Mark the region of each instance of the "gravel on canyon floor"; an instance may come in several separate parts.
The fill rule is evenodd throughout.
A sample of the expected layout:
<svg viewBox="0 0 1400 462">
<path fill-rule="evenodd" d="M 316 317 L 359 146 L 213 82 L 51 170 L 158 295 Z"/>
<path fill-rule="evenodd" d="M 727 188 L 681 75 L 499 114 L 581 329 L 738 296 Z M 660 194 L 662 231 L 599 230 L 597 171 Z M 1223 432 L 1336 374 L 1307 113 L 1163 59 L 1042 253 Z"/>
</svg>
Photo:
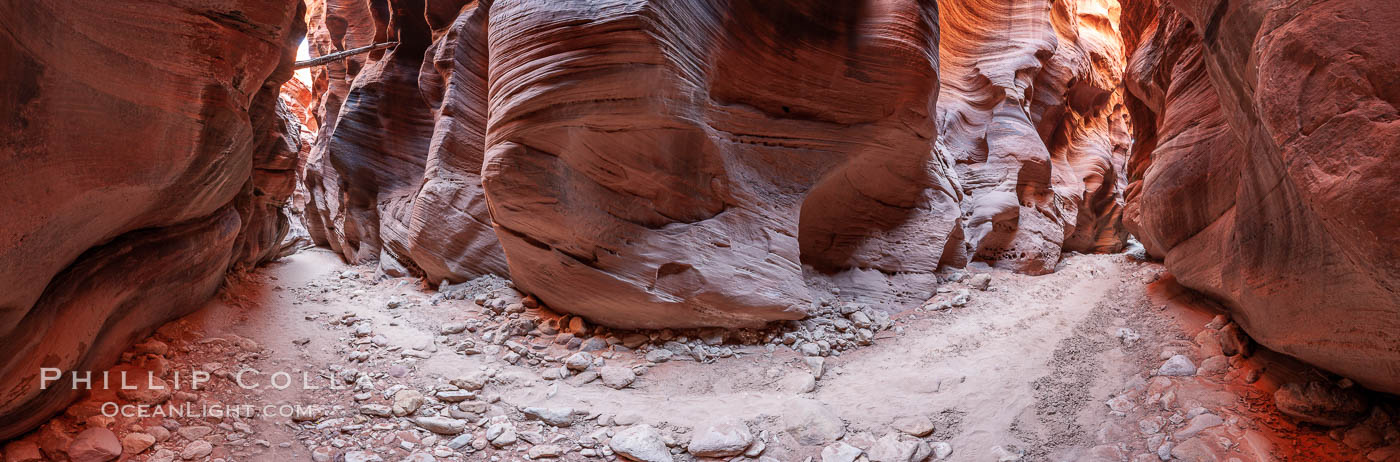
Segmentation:
<svg viewBox="0 0 1400 462">
<path fill-rule="evenodd" d="M 1033 277 L 985 268 L 947 273 L 923 307 L 896 313 L 830 296 L 813 305 L 813 317 L 759 329 L 624 331 L 598 326 L 581 317 L 555 313 L 498 277 L 428 287 L 415 279 L 375 279 L 371 268 L 342 266 L 328 251 L 310 250 L 235 280 L 201 312 L 168 324 L 124 354 L 113 371 L 137 378 L 129 389 L 98 389 L 38 430 L 1 448 L 6 462 L 66 457 L 74 461 L 276 460 L 353 461 L 515 460 L 760 461 L 1087 460 L 1091 461 L 1396 459 L 1400 454 L 1395 407 L 1349 384 L 1254 347 L 1234 323 L 1175 286 L 1158 265 L 1119 255 L 1067 255 L 1056 274 Z"/>
</svg>

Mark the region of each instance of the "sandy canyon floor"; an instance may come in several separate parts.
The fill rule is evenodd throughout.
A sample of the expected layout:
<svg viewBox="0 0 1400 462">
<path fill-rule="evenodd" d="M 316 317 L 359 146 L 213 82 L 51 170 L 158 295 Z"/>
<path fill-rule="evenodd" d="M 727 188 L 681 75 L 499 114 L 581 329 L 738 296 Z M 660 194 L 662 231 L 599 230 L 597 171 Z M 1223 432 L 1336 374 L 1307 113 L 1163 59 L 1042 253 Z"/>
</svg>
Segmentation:
<svg viewBox="0 0 1400 462">
<path fill-rule="evenodd" d="M 992 270 L 989 287 L 979 291 L 971 277 L 944 284 L 927 307 L 885 317 L 855 310 L 804 324 L 829 326 L 827 335 L 874 333 L 869 344 L 821 356 L 820 341 L 796 328 L 745 332 L 610 332 L 530 306 L 499 280 L 458 284 L 444 295 L 414 279 L 375 280 L 369 267 L 347 267 L 326 250 L 312 249 L 231 281 L 219 297 L 191 316 L 164 326 L 113 370 L 151 371 L 183 389 L 98 391 L 37 432 L 38 445 L 71 445 L 72 434 L 91 426 L 110 427 L 126 446 L 124 460 L 248 460 L 383 461 L 560 459 L 711 460 L 819 461 L 884 460 L 1042 460 L 1066 461 L 1233 460 L 1249 461 L 1382 460 L 1400 452 L 1383 422 L 1362 433 L 1300 425 L 1276 412 L 1270 396 L 1281 383 L 1309 379 L 1310 369 L 1267 351 L 1220 361 L 1217 335 L 1200 333 L 1221 327 L 1211 306 L 1177 286 L 1160 265 L 1120 255 L 1072 255 L 1053 274 L 1033 277 Z M 103 416 L 102 405 L 107 401 L 181 407 L 202 415 Z M 302 405 L 293 415 L 216 416 L 218 406 Z M 1201 368 L 1194 376 L 1158 376 L 1156 370 L 1177 353 Z M 188 389 L 191 371 L 212 372 L 199 390 Z"/>
</svg>

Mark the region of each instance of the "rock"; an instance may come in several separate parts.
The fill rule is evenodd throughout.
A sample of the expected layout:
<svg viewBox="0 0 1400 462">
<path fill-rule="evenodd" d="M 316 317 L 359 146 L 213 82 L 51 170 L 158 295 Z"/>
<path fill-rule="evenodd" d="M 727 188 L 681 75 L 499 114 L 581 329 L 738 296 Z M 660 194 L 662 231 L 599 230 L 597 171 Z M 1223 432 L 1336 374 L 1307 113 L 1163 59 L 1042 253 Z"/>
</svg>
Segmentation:
<svg viewBox="0 0 1400 462">
<path fill-rule="evenodd" d="M 1192 437 L 1203 430 L 1223 424 L 1224 420 L 1215 414 L 1205 413 L 1192 417 L 1187 426 L 1177 431 L 1173 436 L 1179 441 L 1183 441 Z"/>
<path fill-rule="evenodd" d="M 820 379 L 824 373 L 825 369 L 825 358 L 817 356 L 810 356 L 803 359 L 809 370 L 811 371 L 814 378 Z"/>
<path fill-rule="evenodd" d="M 311 451 L 311 457 L 314 462 L 330 462 L 333 460 L 335 453 L 335 449 L 328 446 L 319 446 Z"/>
<path fill-rule="evenodd" d="M 969 286 L 978 290 L 984 291 L 988 289 L 992 279 L 990 274 L 984 273 L 978 273 L 973 275 L 969 281 Z"/>
<path fill-rule="evenodd" d="M 867 458 L 872 462 L 910 462 L 915 460 L 915 455 L 918 451 L 917 445 L 911 442 L 901 441 L 896 434 L 890 433 L 879 439 L 869 449 L 865 451 Z"/>
<path fill-rule="evenodd" d="M 816 379 L 812 375 L 805 373 L 791 373 L 780 380 L 780 389 L 785 392 L 801 394 L 804 393 L 809 393 L 815 390 L 817 385 Z"/>
<path fill-rule="evenodd" d="M 489 425 L 485 433 L 485 438 L 493 446 L 499 448 L 505 447 L 514 444 L 518 439 L 516 427 L 511 423 L 507 421 L 493 423 Z"/>
<path fill-rule="evenodd" d="M 450 322 L 443 325 L 440 329 L 440 334 L 447 335 L 458 334 L 467 330 L 469 326 L 466 322 Z"/>
<path fill-rule="evenodd" d="M 1329 383 L 1314 381 L 1307 384 L 1289 383 L 1282 386 L 1274 394 L 1274 402 L 1279 411 L 1289 416 L 1305 422 L 1331 427 L 1352 424 L 1364 418 L 1369 410 L 1369 406 L 1365 399 L 1353 389 L 1341 389 Z"/>
<path fill-rule="evenodd" d="M 943 460 L 950 456 L 953 451 L 952 447 L 948 442 L 935 442 L 931 444 L 934 460 Z"/>
<path fill-rule="evenodd" d="M 636 349 L 651 340 L 647 335 L 639 333 L 631 333 L 625 335 L 621 338 L 622 344 L 626 347 L 632 349 Z"/>
<path fill-rule="evenodd" d="M 163 426 L 153 425 L 154 426 L 149 426 L 144 429 L 145 433 L 152 435 L 157 442 L 163 442 L 167 440 L 171 437 L 171 432 Z"/>
<path fill-rule="evenodd" d="M 350 451 L 344 454 L 344 462 L 383 462 L 383 459 L 377 455 L 366 451 Z M 403 462 L 416 462 L 422 460 L 421 456 L 416 458 L 412 455 Z"/>
<path fill-rule="evenodd" d="M 1222 355 L 1217 355 L 1208 358 L 1202 362 L 1201 366 L 1197 372 L 1202 375 L 1219 375 L 1229 370 L 1229 359 Z"/>
<path fill-rule="evenodd" d="M 1016 447 L 994 446 L 991 450 L 991 454 L 997 462 L 1015 462 L 1023 459 L 1025 451 Z"/>
<path fill-rule="evenodd" d="M 394 416 L 392 409 L 390 406 L 378 404 L 369 404 L 360 406 L 359 411 L 361 414 L 376 417 L 383 417 L 385 418 Z"/>
<path fill-rule="evenodd" d="M 197 440 L 186 445 L 180 452 L 180 457 L 185 460 L 192 460 L 202 458 L 211 454 L 213 450 L 212 444 L 207 441 L 201 440 Z"/>
<path fill-rule="evenodd" d="M 447 447 L 453 450 L 461 450 L 469 445 L 475 436 L 469 433 L 465 433 L 454 438 L 447 443 Z"/>
<path fill-rule="evenodd" d="M 526 407 L 521 410 L 527 418 L 539 420 L 551 425 L 559 427 L 567 427 L 573 424 L 574 420 L 574 410 L 571 408 Z"/>
<path fill-rule="evenodd" d="M 576 371 L 582 371 L 590 369 L 594 362 L 594 356 L 586 352 L 579 352 L 571 355 L 565 359 L 565 365 L 569 370 Z"/>
<path fill-rule="evenodd" d="M 476 392 L 461 390 L 443 390 L 437 392 L 435 395 L 439 401 L 450 403 L 456 403 L 476 398 Z"/>
<path fill-rule="evenodd" d="M 1173 459 L 1185 462 L 1216 462 L 1220 460 L 1211 447 L 1211 445 L 1202 438 L 1197 437 L 1184 440 L 1170 449 L 1170 454 Z"/>
<path fill-rule="evenodd" d="M 1197 373 L 1197 368 L 1186 356 L 1178 354 L 1173 356 L 1169 359 L 1158 369 L 1157 374 L 1163 376 L 1193 376 Z"/>
<path fill-rule="evenodd" d="M 143 433 L 131 433 L 122 438 L 122 443 L 123 453 L 129 455 L 135 455 L 144 452 L 156 443 L 156 438 L 151 435 Z"/>
<path fill-rule="evenodd" d="M 784 403 L 781 420 L 784 430 L 792 435 L 800 444 L 814 446 L 828 445 L 845 435 L 845 423 L 829 408 L 817 400 L 797 398 L 791 399 Z"/>
<path fill-rule="evenodd" d="M 39 446 L 33 442 L 25 440 L 15 440 L 6 444 L 3 448 L 4 462 L 42 462 L 45 460 L 41 454 Z"/>
<path fill-rule="evenodd" d="M 1248 336 L 1238 324 L 1232 322 L 1224 327 L 1220 332 L 1220 341 L 1222 354 L 1229 356 L 1237 356 L 1235 355 L 1249 356 L 1252 352 L 1252 343 Z"/>
<path fill-rule="evenodd" d="M 934 424 L 929 418 L 922 416 L 904 416 L 895 419 L 892 424 L 893 428 L 906 434 L 917 437 L 923 437 L 928 435 L 935 430 Z"/>
<path fill-rule="evenodd" d="M 629 427 L 619 431 L 609 440 L 609 447 L 613 452 L 630 460 L 641 462 L 672 462 L 673 458 L 660 433 L 648 425 L 643 424 Z"/>
<path fill-rule="evenodd" d="M 433 433 L 444 435 L 456 435 L 462 433 L 466 427 L 466 422 L 460 420 L 437 416 L 419 417 L 412 419 L 413 423 Z"/>
<path fill-rule="evenodd" d="M 609 345 L 603 338 L 597 337 L 593 337 L 584 341 L 579 348 L 581 352 L 593 352 L 607 349 Z"/>
<path fill-rule="evenodd" d="M 1343 436 L 1342 441 L 1345 445 L 1353 449 L 1364 451 L 1379 446 L 1385 442 L 1384 436 L 1370 426 L 1364 424 L 1357 425 L 1346 431 Z"/>
<path fill-rule="evenodd" d="M 530 459 L 553 458 L 557 458 L 564 454 L 565 450 L 561 447 L 553 445 L 539 445 L 531 447 L 528 451 L 527 454 Z"/>
<path fill-rule="evenodd" d="M 489 381 L 491 377 L 486 372 L 478 371 L 452 380 L 448 383 L 463 390 L 472 391 L 477 391 L 482 390 Z"/>
<path fill-rule="evenodd" d="M 1223 328 L 1229 322 L 1229 318 L 1222 314 L 1217 314 L 1219 315 L 1214 316 L 1211 321 L 1207 323 L 1204 327 L 1211 330 L 1219 330 Z"/>
<path fill-rule="evenodd" d="M 645 358 L 647 361 L 655 363 L 663 363 L 668 361 L 672 358 L 673 354 L 671 351 L 659 348 L 658 349 L 654 349 L 646 353 Z"/>
<path fill-rule="evenodd" d="M 411 415 L 421 407 L 425 400 L 422 394 L 416 390 L 406 389 L 398 392 L 393 395 L 393 402 L 391 407 L 391 411 L 393 415 L 401 417 Z"/>
<path fill-rule="evenodd" d="M 820 454 L 822 462 L 854 462 L 863 452 L 862 450 L 843 442 L 839 442 L 827 446 L 823 448 Z"/>
<path fill-rule="evenodd" d="M 693 455 L 705 457 L 727 457 L 742 454 L 753 442 L 754 438 L 747 425 L 741 421 L 728 421 L 712 425 L 693 435 L 687 449 Z"/>
<path fill-rule="evenodd" d="M 600 369 L 600 376 L 604 385 L 616 389 L 621 389 L 629 386 L 635 381 L 636 376 L 632 368 L 619 366 L 605 366 Z"/>
<path fill-rule="evenodd" d="M 103 462 L 115 459 L 121 455 L 123 450 L 122 444 L 111 430 L 104 428 L 90 428 L 79 433 L 67 447 L 67 453 L 72 462 Z"/>
</svg>

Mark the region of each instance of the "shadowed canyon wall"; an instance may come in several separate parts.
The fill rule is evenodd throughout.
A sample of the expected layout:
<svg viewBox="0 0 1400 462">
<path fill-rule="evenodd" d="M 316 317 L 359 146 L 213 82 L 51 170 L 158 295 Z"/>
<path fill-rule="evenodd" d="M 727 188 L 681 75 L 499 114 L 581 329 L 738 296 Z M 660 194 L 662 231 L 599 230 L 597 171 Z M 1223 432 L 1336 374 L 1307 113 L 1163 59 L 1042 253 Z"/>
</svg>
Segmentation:
<svg viewBox="0 0 1400 462">
<path fill-rule="evenodd" d="M 39 388 L 40 367 L 100 371 L 116 360 L 118 354 L 158 325 L 187 313 L 213 295 L 230 267 L 254 265 L 277 256 L 288 224 L 281 208 L 295 186 L 300 125 L 279 100 L 279 86 L 289 77 L 296 44 L 305 30 L 297 2 L 251 0 L 190 2 L 30 0 L 0 2 L 0 67 L 5 75 L 0 95 L 0 208 L 5 217 L 0 234 L 0 352 L 0 441 L 16 435 L 65 407 L 75 392 L 69 387 Z"/>
<path fill-rule="evenodd" d="M 525 2 L 491 5 L 396 1 L 370 3 L 369 11 L 354 9 L 364 2 L 334 0 L 312 8 L 313 55 L 398 39 L 394 50 L 328 66 L 315 81 L 322 130 L 307 167 L 307 225 L 314 237 L 352 262 L 378 261 L 382 272 L 456 281 L 508 270 L 517 285 L 552 307 L 620 327 L 737 326 L 802 317 L 813 300 L 838 292 L 841 298 L 893 307 L 922 303 L 932 291 L 939 267 L 963 267 L 970 258 L 1033 273 L 1052 272 L 1062 250 L 1107 251 L 1122 247 L 1120 169 L 1129 144 L 1120 91 L 1122 57 L 1115 2 L 1025 0 L 1006 10 L 997 2 L 943 2 L 944 19 L 933 1 L 860 2 L 840 7 L 813 2 Z M 1008 17 L 1026 24 L 1025 30 L 987 29 L 984 17 Z M 979 59 L 996 66 L 975 68 Z"/>
<path fill-rule="evenodd" d="M 1124 16 L 1124 36 L 1131 52 L 1126 78 L 1136 140 L 1129 165 L 1130 181 L 1124 223 L 1183 284 L 1206 293 L 1228 304 L 1238 322 L 1260 343 L 1380 390 L 1400 393 L 1400 214 L 1400 202 L 1390 192 L 1400 180 L 1400 50 L 1393 45 L 1394 31 L 1400 27 L 1400 9 L 1385 1 L 1352 0 L 1299 2 L 1175 0 L 1132 2 Z"/>
</svg>

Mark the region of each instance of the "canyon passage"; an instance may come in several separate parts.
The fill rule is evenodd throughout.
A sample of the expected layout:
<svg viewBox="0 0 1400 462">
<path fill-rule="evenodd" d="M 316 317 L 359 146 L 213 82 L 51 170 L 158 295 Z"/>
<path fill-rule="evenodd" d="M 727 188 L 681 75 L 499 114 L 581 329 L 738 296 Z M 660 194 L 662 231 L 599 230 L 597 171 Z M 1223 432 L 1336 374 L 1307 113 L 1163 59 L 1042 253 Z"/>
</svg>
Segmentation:
<svg viewBox="0 0 1400 462">
<path fill-rule="evenodd" d="M 288 0 L 0 1 L 0 217 L 0 461 L 453 461 L 501 460 L 758 461 L 1400 461 L 1400 200 L 1390 193 L 1400 180 L 1400 6 L 1384 0 L 600 0 L 596 1 Z"/>
</svg>

